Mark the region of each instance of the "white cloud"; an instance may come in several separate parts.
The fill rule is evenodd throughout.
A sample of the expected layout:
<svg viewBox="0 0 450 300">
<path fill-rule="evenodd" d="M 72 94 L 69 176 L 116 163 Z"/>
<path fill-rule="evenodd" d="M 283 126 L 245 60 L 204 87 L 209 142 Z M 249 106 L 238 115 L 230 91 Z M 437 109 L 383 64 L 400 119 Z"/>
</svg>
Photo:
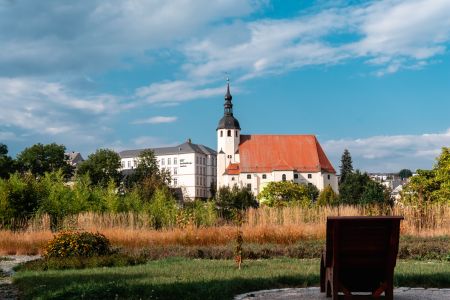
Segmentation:
<svg viewBox="0 0 450 300">
<path fill-rule="evenodd" d="M 330 8 L 314 14 L 294 18 L 273 20 L 269 19 L 233 24 L 218 30 L 226 40 L 218 39 L 214 31 L 201 40 L 195 40 L 186 46 L 184 50 L 189 62 L 185 64 L 184 69 L 191 77 L 206 78 L 228 71 L 240 75 L 242 80 L 257 76 L 288 71 L 294 69 L 312 65 L 326 65 L 339 63 L 355 58 L 365 58 L 369 64 L 382 69 L 375 73 L 380 76 L 406 69 L 422 68 L 433 57 L 444 53 L 450 37 L 450 2 L 446 0 L 429 1 L 425 0 L 383 0 L 357 6 L 351 6 L 344 8 Z M 237 32 L 238 38 L 234 40 L 232 32 Z"/>
<path fill-rule="evenodd" d="M 442 147 L 448 147 L 450 144 L 450 127 L 447 131 L 440 133 L 436 133 L 416 135 L 406 135 L 378 136 L 356 139 L 350 139 L 330 140 L 323 143 L 326 153 L 336 161 L 338 161 L 344 150 L 348 148 L 355 162 L 354 167 L 364 169 L 368 171 L 398 171 L 402 168 L 410 168 L 414 170 L 418 168 L 431 168 L 434 160 L 439 154 Z"/>
<path fill-rule="evenodd" d="M 224 93 L 224 87 L 206 87 L 197 83 L 189 81 L 166 81 L 154 83 L 146 87 L 142 87 L 136 90 L 135 96 L 140 101 L 153 104 L 156 103 L 176 103 L 185 101 L 210 97 L 220 95 Z"/>
<path fill-rule="evenodd" d="M 155 116 L 149 118 L 137 120 L 131 123 L 134 124 L 154 124 L 171 123 L 175 122 L 177 119 L 177 117 L 175 116 Z"/>
<path fill-rule="evenodd" d="M 37 136 L 45 136 L 58 137 L 71 143 L 89 143 L 98 142 L 101 135 L 108 132 L 108 128 L 103 123 L 116 113 L 120 107 L 119 101 L 111 95 L 100 95 L 89 97 L 80 97 L 76 96 L 62 84 L 42 81 L 28 78 L 0 78 L 0 123 L 5 126 Z"/>
<path fill-rule="evenodd" d="M 176 142 L 168 142 L 166 139 L 154 136 L 141 136 L 134 139 L 133 138 L 133 142 L 136 147 L 143 148 L 148 148 L 163 147 L 174 146 L 180 143 Z"/>
<path fill-rule="evenodd" d="M 6 131 L 0 131 L 0 144 L 1 142 L 1 141 L 14 140 L 18 139 L 17 138 L 16 134 L 14 132 Z"/>
<path fill-rule="evenodd" d="M 94 0 L 86 2 L 65 2 L 43 0 L 34 2 L 10 1 L 1 1 L 0 7 L 0 37 L 2 48 L 0 59 L 0 76 L 5 75 L 9 76 L 63 74 L 78 72 L 99 72 L 111 67 L 116 67 L 124 64 L 124 57 L 144 60 L 148 55 L 146 51 L 168 47 L 172 47 L 181 41 L 207 30 L 209 24 L 225 19 L 244 16 L 258 8 L 258 2 L 251 0 L 222 0 L 218 1 L 200 0 L 175 0 L 171 1 L 159 0 L 148 1 L 144 0 L 112 0 L 108 1 Z"/>
</svg>

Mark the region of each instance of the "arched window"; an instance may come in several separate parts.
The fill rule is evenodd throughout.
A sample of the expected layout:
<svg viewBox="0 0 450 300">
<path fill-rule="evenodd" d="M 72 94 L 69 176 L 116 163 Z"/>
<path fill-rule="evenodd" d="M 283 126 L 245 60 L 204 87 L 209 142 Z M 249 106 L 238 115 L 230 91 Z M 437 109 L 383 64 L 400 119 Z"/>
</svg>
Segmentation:
<svg viewBox="0 0 450 300">
<path fill-rule="evenodd" d="M 233 136 L 231 134 L 231 130 L 228 130 L 227 132 L 227 136 L 229 137 Z"/>
<path fill-rule="evenodd" d="M 286 175 L 284 174 L 282 174 L 282 181 L 286 181 Z"/>
<path fill-rule="evenodd" d="M 235 134 L 236 137 L 238 137 L 238 131 L 236 131 Z"/>
<path fill-rule="evenodd" d="M 220 133 L 220 137 L 223 137 L 223 131 L 221 129 Z"/>
</svg>

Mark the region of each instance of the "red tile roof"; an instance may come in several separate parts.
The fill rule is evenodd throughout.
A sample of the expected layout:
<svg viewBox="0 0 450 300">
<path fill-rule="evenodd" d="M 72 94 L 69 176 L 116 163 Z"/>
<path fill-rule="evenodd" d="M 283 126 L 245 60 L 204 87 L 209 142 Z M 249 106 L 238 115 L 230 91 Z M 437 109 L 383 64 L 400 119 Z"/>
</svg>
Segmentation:
<svg viewBox="0 0 450 300">
<path fill-rule="evenodd" d="M 240 174 L 239 165 L 238 163 L 230 163 L 227 168 L 225 172 L 226 174 L 231 175 L 236 175 Z"/>
<path fill-rule="evenodd" d="M 290 170 L 298 172 L 317 172 L 322 171 L 332 173 L 336 173 L 332 165 L 326 156 L 315 135 L 241 135 L 239 148 L 240 164 L 230 164 L 227 169 L 226 173 L 235 175 L 241 173 L 253 173 L 270 172 L 278 170 Z"/>
</svg>

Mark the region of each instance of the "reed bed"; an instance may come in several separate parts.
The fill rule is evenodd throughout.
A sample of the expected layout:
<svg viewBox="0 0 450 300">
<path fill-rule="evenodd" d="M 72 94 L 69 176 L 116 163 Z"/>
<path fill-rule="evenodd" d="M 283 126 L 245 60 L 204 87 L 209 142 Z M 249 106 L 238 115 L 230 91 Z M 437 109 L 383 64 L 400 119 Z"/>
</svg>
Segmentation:
<svg viewBox="0 0 450 300">
<path fill-rule="evenodd" d="M 307 208 L 297 207 L 252 209 L 247 212 L 242 229 L 245 242 L 259 244 L 292 244 L 307 239 L 325 239 L 325 225 L 327 216 L 394 215 L 401 215 L 405 218 L 401 226 L 401 234 L 422 237 L 450 236 L 450 206 L 437 204 L 422 207 L 406 206 L 387 207 L 361 206 L 320 207 Z M 156 246 L 174 245 L 187 246 L 213 246 L 224 245 L 234 242 L 237 228 L 232 224 L 217 224 L 213 226 L 204 227 L 191 224 L 159 230 L 149 228 L 150 221 L 146 215 L 129 213 L 119 214 L 106 214 L 84 213 L 64 219 L 64 228 L 100 232 L 109 238 L 113 245 L 135 251 Z M 54 236 L 49 229 L 50 225 L 48 215 L 30 221 L 28 229 L 22 232 L 0 231 L 0 254 L 37 254 L 41 252 L 42 246 Z"/>
</svg>

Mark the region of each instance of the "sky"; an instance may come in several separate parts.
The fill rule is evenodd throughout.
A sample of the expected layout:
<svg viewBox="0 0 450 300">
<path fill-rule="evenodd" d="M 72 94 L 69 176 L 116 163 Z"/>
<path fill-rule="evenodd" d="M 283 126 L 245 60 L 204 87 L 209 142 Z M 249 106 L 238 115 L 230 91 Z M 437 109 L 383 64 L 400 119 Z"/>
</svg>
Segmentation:
<svg viewBox="0 0 450 300">
<path fill-rule="evenodd" d="M 71 1 L 49 0 L 0 0 L 0 142 L 7 145 L 12 156 L 38 142 L 64 144 L 68 151 L 79 151 L 85 157 L 99 148 L 119 150 L 176 145 L 190 139 L 216 149 L 216 126 L 223 113 L 223 105 L 227 76 L 230 80 L 235 117 L 239 120 L 243 134 L 315 134 L 337 171 L 342 153 L 347 147 L 352 155 L 354 168 L 370 172 L 397 172 L 401 169 L 431 169 L 443 146 L 450 146 L 450 0 L 315 1 L 271 0 L 109 0 Z"/>
</svg>

